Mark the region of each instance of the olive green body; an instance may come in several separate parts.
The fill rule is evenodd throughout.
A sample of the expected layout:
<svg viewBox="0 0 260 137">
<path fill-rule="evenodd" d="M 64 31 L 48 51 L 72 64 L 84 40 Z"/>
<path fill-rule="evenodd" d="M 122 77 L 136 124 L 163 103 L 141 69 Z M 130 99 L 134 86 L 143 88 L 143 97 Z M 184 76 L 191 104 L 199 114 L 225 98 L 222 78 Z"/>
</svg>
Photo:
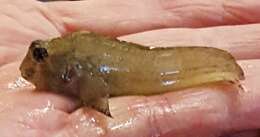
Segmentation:
<svg viewBox="0 0 260 137">
<path fill-rule="evenodd" d="M 108 115 L 109 113 L 107 98 L 113 96 L 138 95 L 148 95 L 157 94 L 200 85 L 210 83 L 221 81 L 228 81 L 235 82 L 244 78 L 243 72 L 234 59 L 228 52 L 216 48 L 200 47 L 180 47 L 158 48 L 152 48 L 146 47 L 132 43 L 125 42 L 86 32 L 76 32 L 61 38 L 57 38 L 50 41 L 36 41 L 32 44 L 28 53 L 21 66 L 22 76 L 36 85 L 36 88 L 48 90 L 78 97 L 87 105 L 92 107 Z M 34 50 L 38 48 L 45 48 L 47 54 L 44 56 L 37 56 L 38 52 Z"/>
</svg>

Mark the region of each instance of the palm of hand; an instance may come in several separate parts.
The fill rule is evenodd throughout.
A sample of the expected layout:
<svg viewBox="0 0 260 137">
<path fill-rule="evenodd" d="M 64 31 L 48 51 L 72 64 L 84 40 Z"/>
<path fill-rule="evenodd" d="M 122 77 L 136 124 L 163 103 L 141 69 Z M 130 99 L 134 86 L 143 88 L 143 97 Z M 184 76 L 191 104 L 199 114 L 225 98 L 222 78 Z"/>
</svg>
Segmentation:
<svg viewBox="0 0 260 137">
<path fill-rule="evenodd" d="M 104 23 L 96 22 L 102 20 L 97 17 L 93 17 L 88 15 L 86 20 L 78 21 L 81 17 L 78 13 L 82 12 L 79 9 L 70 7 L 64 3 L 63 4 L 68 10 L 64 10 L 58 6 L 61 3 L 44 4 L 31 0 L 22 1 L 24 6 L 17 6 L 22 3 L 16 0 L 12 2 L 2 1 L 0 11 L 1 20 L 0 29 L 2 33 L 0 37 L 0 87 L 1 91 L 0 98 L 1 111 L 0 118 L 0 129 L 3 136 L 77 136 L 100 136 L 104 135 L 109 136 L 150 136 L 165 135 L 163 136 L 182 135 L 188 136 L 192 135 L 205 136 L 213 135 L 217 136 L 223 132 L 227 133 L 234 130 L 238 131 L 248 129 L 256 129 L 260 127 L 258 117 L 260 110 L 256 103 L 260 101 L 260 94 L 256 92 L 260 88 L 256 83 L 258 79 L 257 74 L 259 74 L 259 52 L 251 49 L 260 49 L 257 45 L 257 41 L 255 37 L 260 32 L 252 31 L 259 25 L 236 28 L 224 28 L 231 29 L 228 33 L 236 34 L 238 32 L 246 33 L 247 37 L 241 36 L 252 43 L 247 43 L 248 47 L 242 47 L 243 42 L 237 41 L 236 36 L 231 36 L 231 40 L 227 40 L 219 44 L 213 44 L 220 39 L 212 40 L 211 38 L 209 43 L 203 41 L 189 40 L 199 33 L 193 30 L 183 29 L 181 33 L 177 29 L 159 30 L 126 36 L 119 38 L 149 45 L 158 44 L 168 46 L 187 42 L 198 44 L 207 44 L 227 49 L 239 59 L 255 58 L 257 60 L 240 61 L 241 65 L 246 69 L 247 79 L 243 85 L 250 88 L 250 93 L 242 93 L 238 95 L 234 88 L 222 87 L 207 87 L 187 90 L 179 93 L 169 93 L 162 95 L 150 97 L 128 97 L 111 99 L 111 110 L 116 119 L 108 119 L 93 110 L 87 110 L 79 109 L 72 113 L 77 106 L 77 101 L 66 97 L 45 92 L 34 92 L 32 86 L 19 79 L 19 73 L 18 68 L 21 60 L 27 50 L 27 46 L 32 40 L 41 39 L 57 36 L 70 31 L 80 29 L 87 29 L 109 35 L 114 36 L 159 28 L 174 26 L 181 26 L 180 23 L 157 23 L 149 13 L 148 18 L 143 19 L 141 15 L 134 17 L 129 16 L 129 20 L 125 17 L 118 16 L 119 20 L 112 20 Z M 214 28 L 198 32 L 204 37 L 211 33 L 227 34 L 220 28 Z M 86 6 L 89 12 L 93 12 L 97 15 L 102 15 L 101 11 L 95 11 L 95 9 L 87 6 L 91 3 L 94 7 L 99 3 L 90 1 L 78 6 L 82 7 Z M 103 2 L 101 6 L 110 8 L 116 6 L 108 2 Z M 150 3 L 152 9 L 147 8 L 147 11 L 154 11 L 157 7 Z M 195 21 L 186 26 L 201 26 Z M 177 21 L 175 17 L 170 17 L 168 21 Z M 161 38 L 165 41 L 160 43 L 154 40 Z M 131 6 L 126 2 L 120 2 L 127 7 Z M 131 20 L 136 20 L 140 17 L 139 24 Z M 219 25 L 224 22 L 212 21 Z M 146 6 L 145 0 L 140 5 Z M 215 24 L 209 19 L 208 24 Z M 112 18 L 116 15 L 111 11 Z M 253 68 L 247 66 L 249 64 L 253 65 Z M 195 128 L 199 125 L 202 125 L 199 129 Z M 162 38 L 159 34 L 165 34 Z M 175 34 L 175 38 L 169 37 Z M 161 19 L 155 15 L 156 19 Z M 111 25 L 111 28 L 105 25 Z M 226 123 L 227 127 L 223 127 Z M 132 134 L 128 134 L 130 130 Z"/>
</svg>

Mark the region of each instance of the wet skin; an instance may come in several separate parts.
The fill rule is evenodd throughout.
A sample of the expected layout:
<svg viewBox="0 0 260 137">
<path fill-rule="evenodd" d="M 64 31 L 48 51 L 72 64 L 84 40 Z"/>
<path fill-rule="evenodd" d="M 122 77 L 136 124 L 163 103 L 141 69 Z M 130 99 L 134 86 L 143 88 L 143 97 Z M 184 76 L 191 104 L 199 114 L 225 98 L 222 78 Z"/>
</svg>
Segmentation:
<svg viewBox="0 0 260 137">
<path fill-rule="evenodd" d="M 206 47 L 178 47 L 160 48 L 146 47 L 137 44 L 125 42 L 88 32 L 75 32 L 62 37 L 44 41 L 40 40 L 33 41 L 26 56 L 23 61 L 20 67 L 21 75 L 36 86 L 37 90 L 47 90 L 72 96 L 78 97 L 84 105 L 91 107 L 111 117 L 107 98 L 115 96 L 136 95 L 149 95 L 158 94 L 201 85 L 205 84 L 221 82 L 230 82 L 235 83 L 244 78 L 243 71 L 228 52 L 219 49 Z"/>
</svg>

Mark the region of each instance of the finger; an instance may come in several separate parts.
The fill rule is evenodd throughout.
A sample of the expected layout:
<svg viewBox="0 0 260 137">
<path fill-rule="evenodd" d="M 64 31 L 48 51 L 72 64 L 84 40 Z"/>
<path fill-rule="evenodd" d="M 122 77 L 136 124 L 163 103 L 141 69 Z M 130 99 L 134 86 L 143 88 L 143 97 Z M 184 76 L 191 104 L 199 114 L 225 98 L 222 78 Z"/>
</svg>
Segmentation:
<svg viewBox="0 0 260 137">
<path fill-rule="evenodd" d="M 19 54 L 21 54 L 21 51 L 15 48 L 9 48 L 11 47 L 7 48 L 9 47 L 0 46 L 0 67 L 5 64 L 9 63 L 17 59 Z"/>
<path fill-rule="evenodd" d="M 185 29 L 181 28 L 177 29 L 165 29 L 149 31 L 141 33 L 134 34 L 121 37 L 119 39 L 133 42 L 138 43 L 144 45 L 157 47 L 156 46 L 164 47 L 177 46 L 204 46 L 215 47 L 219 48 L 224 49 L 230 52 L 238 59 L 249 59 L 260 58 L 260 24 L 252 24 L 250 25 L 226 26 L 194 29 Z"/>
<path fill-rule="evenodd" d="M 85 111 L 81 109 L 71 115 L 70 121 L 66 127 L 56 134 L 58 136 L 71 136 L 75 135 L 80 137 L 83 136 L 119 136 L 129 137 L 142 136 L 146 137 L 153 136 L 179 136 L 183 137 L 198 136 L 202 137 L 215 136 L 219 136 L 223 133 L 227 133 L 236 131 L 240 131 L 252 129 L 256 129 L 260 127 L 260 110 L 259 103 L 260 99 L 259 84 L 258 84 L 260 72 L 260 60 L 252 60 L 248 61 L 241 61 L 240 63 L 245 71 L 246 79 L 242 84 L 246 91 L 241 91 L 237 88 L 226 86 L 218 86 L 198 87 L 179 92 L 174 92 L 156 96 L 144 97 L 124 97 L 114 98 L 110 100 L 111 111 L 113 116 L 113 119 L 108 118 L 93 110 Z"/>
<path fill-rule="evenodd" d="M 1 33 L 0 38 L 0 48 L 1 46 L 0 52 L 5 51 L 5 53 L 0 55 L 0 65 L 12 60 L 16 58 L 20 55 L 26 50 L 25 46 L 28 46 L 33 40 L 40 39 L 46 39 L 50 37 L 58 36 L 61 34 L 57 30 L 52 23 L 49 22 L 48 18 L 43 15 L 37 8 L 40 3 L 34 0 L 23 0 L 25 1 L 15 0 L 11 1 L 5 0 L 0 0 L 0 29 Z"/>
<path fill-rule="evenodd" d="M 47 16 L 50 21 L 62 32 L 69 32 L 83 29 L 110 35 L 112 36 L 116 36 L 148 30 L 154 29 L 174 27 L 201 27 L 221 25 L 237 24 L 256 23 L 260 21 L 259 9 L 260 3 L 258 0 L 252 0 L 248 1 L 244 0 L 234 1 L 220 0 L 216 1 L 206 0 L 185 1 L 181 0 L 144 0 L 140 1 L 132 0 L 125 1 L 115 0 L 105 1 L 87 0 L 89 1 L 67 2 L 62 2 L 44 3 L 48 8 L 46 9 L 40 8 L 43 14 Z"/>
<path fill-rule="evenodd" d="M 259 135 L 260 131 L 259 133 L 259 129 L 257 130 L 250 130 L 242 131 L 235 133 L 230 134 L 228 135 L 224 135 L 220 137 L 259 137 L 260 133 Z"/>
</svg>

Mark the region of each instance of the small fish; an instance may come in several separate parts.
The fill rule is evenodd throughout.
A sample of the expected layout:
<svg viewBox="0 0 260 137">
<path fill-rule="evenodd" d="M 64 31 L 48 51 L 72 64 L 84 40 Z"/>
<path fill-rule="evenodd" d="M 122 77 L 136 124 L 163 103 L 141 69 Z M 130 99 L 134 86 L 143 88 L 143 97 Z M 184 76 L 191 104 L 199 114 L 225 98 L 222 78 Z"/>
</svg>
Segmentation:
<svg viewBox="0 0 260 137">
<path fill-rule="evenodd" d="M 236 62 L 232 55 L 225 51 L 216 48 L 206 47 L 181 47 L 151 48 L 133 43 L 122 41 L 93 33 L 80 31 L 72 33 L 61 37 L 48 40 L 36 40 L 31 43 L 27 54 L 20 66 L 21 75 L 27 80 L 34 84 L 37 90 L 46 90 L 75 97 L 80 99 L 83 105 L 91 107 L 108 116 L 111 116 L 109 109 L 108 97 L 134 95 L 151 95 L 163 93 L 206 84 L 226 81 L 227 82 L 236 83 L 240 80 L 244 80 L 244 74 L 242 69 Z"/>
</svg>

